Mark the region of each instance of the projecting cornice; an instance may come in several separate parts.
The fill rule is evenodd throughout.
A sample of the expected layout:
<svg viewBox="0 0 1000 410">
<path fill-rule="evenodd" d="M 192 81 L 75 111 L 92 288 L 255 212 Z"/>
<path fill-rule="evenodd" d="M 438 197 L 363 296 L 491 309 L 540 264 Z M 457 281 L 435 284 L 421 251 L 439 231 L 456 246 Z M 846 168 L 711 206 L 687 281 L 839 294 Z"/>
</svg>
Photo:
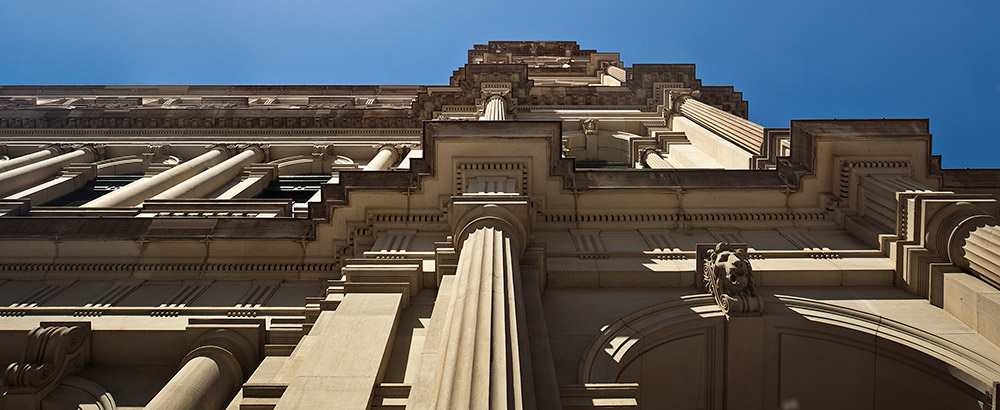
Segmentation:
<svg viewBox="0 0 1000 410">
<path fill-rule="evenodd" d="M 560 179 L 566 192 L 607 189 L 663 189 L 672 190 L 748 188 L 761 189 L 791 189 L 797 187 L 797 181 L 793 183 L 782 178 L 778 172 L 771 170 L 719 170 L 707 169 L 661 170 L 639 169 L 576 169 L 575 159 L 562 157 L 561 123 L 544 121 L 426 121 L 422 139 L 423 159 L 412 160 L 410 171 L 341 171 L 339 183 L 323 185 L 324 201 L 336 207 L 348 205 L 350 190 L 368 190 L 419 193 L 422 185 L 421 180 L 438 174 L 436 157 L 441 141 L 451 138 L 486 138 L 490 135 L 501 136 L 506 139 L 531 138 L 546 138 L 548 146 L 548 175 Z M 324 204 L 316 203 L 311 209 L 312 215 L 327 215 Z"/>
</svg>

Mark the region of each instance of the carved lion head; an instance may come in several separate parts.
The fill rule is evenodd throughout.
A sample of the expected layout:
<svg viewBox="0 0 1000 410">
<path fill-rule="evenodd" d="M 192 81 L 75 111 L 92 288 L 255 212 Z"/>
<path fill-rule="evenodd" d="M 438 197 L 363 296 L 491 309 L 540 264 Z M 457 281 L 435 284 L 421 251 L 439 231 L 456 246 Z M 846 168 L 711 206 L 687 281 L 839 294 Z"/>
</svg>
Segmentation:
<svg viewBox="0 0 1000 410">
<path fill-rule="evenodd" d="M 727 243 L 718 243 L 714 250 L 709 250 L 707 254 L 709 268 L 713 270 L 716 282 L 716 287 L 725 294 L 737 294 L 744 293 L 755 294 L 755 285 L 751 267 L 745 249 L 734 247 Z"/>
</svg>

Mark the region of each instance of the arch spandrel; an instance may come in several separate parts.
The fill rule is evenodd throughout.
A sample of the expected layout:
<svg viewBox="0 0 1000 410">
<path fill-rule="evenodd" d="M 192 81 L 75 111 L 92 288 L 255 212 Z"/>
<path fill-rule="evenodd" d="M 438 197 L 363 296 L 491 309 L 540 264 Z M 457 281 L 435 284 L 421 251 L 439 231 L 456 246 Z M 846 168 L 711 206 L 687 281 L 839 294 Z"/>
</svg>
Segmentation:
<svg viewBox="0 0 1000 410">
<path fill-rule="evenodd" d="M 990 343 L 969 343 L 979 335 L 939 335 L 877 313 L 877 306 L 865 311 L 809 298 L 772 294 L 764 297 L 763 334 L 763 408 L 857 408 L 859 403 L 874 403 L 875 408 L 926 408 L 980 408 L 993 400 L 993 383 L 1000 379 L 1000 349 Z M 740 364 L 727 362 L 727 353 L 743 342 L 730 331 L 731 325 L 708 295 L 692 295 L 638 309 L 608 323 L 592 341 L 583 356 L 579 368 L 578 383 L 638 383 L 640 407 L 663 399 L 668 392 L 682 392 L 671 402 L 700 403 L 709 408 L 723 408 L 726 385 L 734 382 L 724 374 L 736 372 Z M 663 384 L 685 366 L 690 377 L 681 381 L 686 390 Z M 828 395 L 824 401 L 819 401 L 820 395 Z"/>
</svg>

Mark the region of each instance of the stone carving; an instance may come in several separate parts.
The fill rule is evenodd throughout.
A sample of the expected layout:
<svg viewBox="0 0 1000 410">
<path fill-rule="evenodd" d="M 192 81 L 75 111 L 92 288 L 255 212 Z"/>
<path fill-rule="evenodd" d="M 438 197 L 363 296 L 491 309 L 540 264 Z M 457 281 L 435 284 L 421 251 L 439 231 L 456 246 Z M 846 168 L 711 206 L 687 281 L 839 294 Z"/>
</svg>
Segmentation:
<svg viewBox="0 0 1000 410">
<path fill-rule="evenodd" d="M 756 294 L 756 286 L 748 256 L 746 244 L 736 244 L 723 242 L 716 244 L 713 248 L 705 250 L 703 256 L 699 259 L 702 265 L 703 277 L 703 283 L 706 290 L 713 295 L 718 305 L 727 316 L 739 316 L 760 314 L 762 307 L 762 302 Z"/>
<path fill-rule="evenodd" d="M 592 119 L 581 119 L 580 121 L 581 127 L 586 135 L 590 135 L 597 134 L 599 130 L 599 120 L 590 118 Z"/>
<path fill-rule="evenodd" d="M 686 99 L 691 98 L 698 99 L 701 95 L 700 90 L 669 90 L 667 94 L 667 100 L 666 104 L 671 114 L 680 114 L 681 112 L 680 106 Z"/>
<path fill-rule="evenodd" d="M 18 408 L 36 407 L 43 398 L 60 384 L 65 377 L 80 370 L 88 364 L 90 355 L 89 342 L 90 333 L 89 326 L 43 326 L 28 332 L 24 356 L 22 361 L 8 365 L 3 376 L 3 384 L 9 388 L 5 396 L 7 405 L 13 405 Z"/>
</svg>

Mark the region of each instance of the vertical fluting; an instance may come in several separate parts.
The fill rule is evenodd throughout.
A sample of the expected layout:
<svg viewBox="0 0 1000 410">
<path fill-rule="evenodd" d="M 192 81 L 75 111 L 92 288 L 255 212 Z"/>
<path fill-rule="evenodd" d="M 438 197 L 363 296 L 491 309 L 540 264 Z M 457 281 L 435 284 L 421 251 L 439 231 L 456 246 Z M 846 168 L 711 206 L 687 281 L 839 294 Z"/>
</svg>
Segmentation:
<svg viewBox="0 0 1000 410">
<path fill-rule="evenodd" d="M 679 110 L 681 114 L 698 124 L 718 134 L 729 141 L 754 154 L 760 155 L 764 138 L 763 127 L 740 117 L 688 97 L 683 99 L 679 104 Z"/>
<path fill-rule="evenodd" d="M 203 154 L 149 178 L 143 178 L 133 182 L 117 190 L 104 195 L 80 206 L 82 207 L 130 207 L 138 205 L 144 201 L 225 160 L 229 155 L 229 151 L 224 147 L 216 147 Z"/>
<path fill-rule="evenodd" d="M 642 152 L 641 162 L 650 169 L 665 169 L 674 168 L 667 160 L 663 158 L 659 150 L 649 149 Z"/>
<path fill-rule="evenodd" d="M 498 95 L 493 95 L 488 99 L 486 103 L 483 117 L 479 118 L 482 120 L 507 120 L 506 109 L 506 103 L 502 97 Z"/>
<path fill-rule="evenodd" d="M 19 192 L 54 176 L 64 167 L 74 163 L 89 163 L 98 159 L 98 155 L 94 149 L 88 148 L 81 148 L 67 153 L 22 166 L 0 173 L 0 197 L 12 193 Z"/>
<path fill-rule="evenodd" d="M 964 265 L 972 273 L 996 286 L 1000 286 L 1000 228 L 996 225 L 984 225 L 971 231 L 963 244 L 964 261 L 959 261 L 957 265 Z"/>
<path fill-rule="evenodd" d="M 495 227 L 482 227 L 472 232 L 463 243 L 456 274 L 455 291 L 448 310 L 444 332 L 444 357 L 440 368 L 439 387 L 434 409 L 516 409 L 531 408 L 531 394 L 524 389 L 531 389 L 530 358 L 527 352 L 527 334 L 524 321 L 524 309 L 518 300 L 522 292 L 520 285 L 517 252 L 510 235 Z"/>
</svg>

